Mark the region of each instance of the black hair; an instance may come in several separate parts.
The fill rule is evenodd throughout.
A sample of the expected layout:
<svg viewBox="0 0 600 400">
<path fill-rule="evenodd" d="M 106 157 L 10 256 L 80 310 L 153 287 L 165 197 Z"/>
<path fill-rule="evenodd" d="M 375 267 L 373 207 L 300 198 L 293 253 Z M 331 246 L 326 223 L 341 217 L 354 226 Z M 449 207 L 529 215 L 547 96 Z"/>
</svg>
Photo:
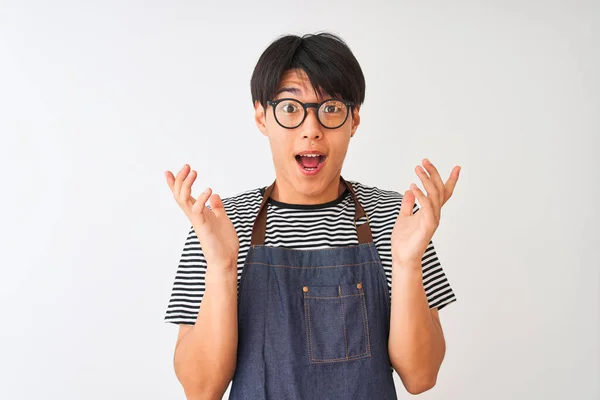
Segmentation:
<svg viewBox="0 0 600 400">
<path fill-rule="evenodd" d="M 251 80 L 251 92 L 253 104 L 257 101 L 265 107 L 268 100 L 272 100 L 276 94 L 283 73 L 290 69 L 301 69 L 306 73 L 317 95 L 321 94 L 338 95 L 343 99 L 353 101 L 355 105 L 360 105 L 364 102 L 365 92 L 365 80 L 360 65 L 348 46 L 340 37 L 330 33 L 324 32 L 302 36 L 292 35 L 282 36 L 270 44 L 261 55 L 255 67 Z"/>
</svg>

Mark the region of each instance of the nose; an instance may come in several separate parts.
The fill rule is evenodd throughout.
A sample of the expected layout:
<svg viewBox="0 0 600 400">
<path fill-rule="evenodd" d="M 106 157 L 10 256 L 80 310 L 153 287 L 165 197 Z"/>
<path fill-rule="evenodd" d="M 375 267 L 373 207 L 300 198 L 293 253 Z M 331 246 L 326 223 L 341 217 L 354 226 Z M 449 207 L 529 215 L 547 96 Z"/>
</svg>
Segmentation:
<svg viewBox="0 0 600 400">
<path fill-rule="evenodd" d="M 305 120 L 302 125 L 302 134 L 304 138 L 313 140 L 318 139 L 322 137 L 322 127 L 319 122 L 317 118 L 317 110 L 311 107 L 307 109 L 307 114 Z"/>
</svg>

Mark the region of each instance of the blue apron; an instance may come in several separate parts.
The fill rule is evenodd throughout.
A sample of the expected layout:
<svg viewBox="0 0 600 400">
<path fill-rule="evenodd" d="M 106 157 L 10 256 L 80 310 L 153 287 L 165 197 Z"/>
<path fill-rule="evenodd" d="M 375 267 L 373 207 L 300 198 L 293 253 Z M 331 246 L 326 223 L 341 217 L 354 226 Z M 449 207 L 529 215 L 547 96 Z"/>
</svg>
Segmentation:
<svg viewBox="0 0 600 400">
<path fill-rule="evenodd" d="M 267 203 L 275 183 L 266 189 L 253 227 L 251 244 L 240 279 L 238 306 L 238 341 L 237 364 L 229 399 L 240 400 L 304 400 L 397 399 L 388 352 L 388 343 L 390 312 L 390 297 L 383 267 L 373 240 L 366 213 L 360 204 L 352 186 L 341 177 L 341 182 L 348 188 L 354 200 L 358 245 L 312 250 L 304 250 L 265 246 Z M 357 220 L 366 216 L 368 221 L 357 226 Z"/>
</svg>

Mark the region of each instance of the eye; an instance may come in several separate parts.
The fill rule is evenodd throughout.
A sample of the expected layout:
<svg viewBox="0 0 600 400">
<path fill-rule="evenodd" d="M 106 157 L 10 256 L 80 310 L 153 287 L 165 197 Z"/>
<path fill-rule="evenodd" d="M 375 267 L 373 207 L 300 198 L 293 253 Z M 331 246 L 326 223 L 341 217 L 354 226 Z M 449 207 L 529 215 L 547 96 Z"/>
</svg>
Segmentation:
<svg viewBox="0 0 600 400">
<path fill-rule="evenodd" d="M 285 103 L 281 106 L 280 110 L 286 113 L 293 113 L 297 111 L 298 110 L 298 106 L 296 104 L 289 102 L 291 103 Z"/>
<path fill-rule="evenodd" d="M 320 112 L 324 114 L 329 114 L 331 117 L 331 114 L 340 114 L 340 115 L 346 112 L 346 107 L 344 103 L 336 100 L 330 100 L 322 105 L 320 111 Z"/>
<path fill-rule="evenodd" d="M 327 113 L 335 113 L 340 111 L 340 108 L 335 105 L 326 105 L 324 108 L 324 112 Z"/>
</svg>

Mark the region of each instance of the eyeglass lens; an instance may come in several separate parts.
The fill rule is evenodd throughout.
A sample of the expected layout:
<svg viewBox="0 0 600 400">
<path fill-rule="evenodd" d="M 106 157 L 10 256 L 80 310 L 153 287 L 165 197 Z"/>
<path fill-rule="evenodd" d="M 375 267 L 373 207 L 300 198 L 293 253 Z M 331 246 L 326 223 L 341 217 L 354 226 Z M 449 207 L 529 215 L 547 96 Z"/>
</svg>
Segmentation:
<svg viewBox="0 0 600 400">
<path fill-rule="evenodd" d="M 343 102 L 336 100 L 329 100 L 321 105 L 318 110 L 318 118 L 323 125 L 329 128 L 336 128 L 342 125 L 345 121 L 348 111 L 347 107 Z M 298 126 L 304 119 L 305 110 L 299 102 L 294 100 L 284 100 L 276 106 L 275 112 L 278 122 L 283 126 L 291 128 Z"/>
</svg>

